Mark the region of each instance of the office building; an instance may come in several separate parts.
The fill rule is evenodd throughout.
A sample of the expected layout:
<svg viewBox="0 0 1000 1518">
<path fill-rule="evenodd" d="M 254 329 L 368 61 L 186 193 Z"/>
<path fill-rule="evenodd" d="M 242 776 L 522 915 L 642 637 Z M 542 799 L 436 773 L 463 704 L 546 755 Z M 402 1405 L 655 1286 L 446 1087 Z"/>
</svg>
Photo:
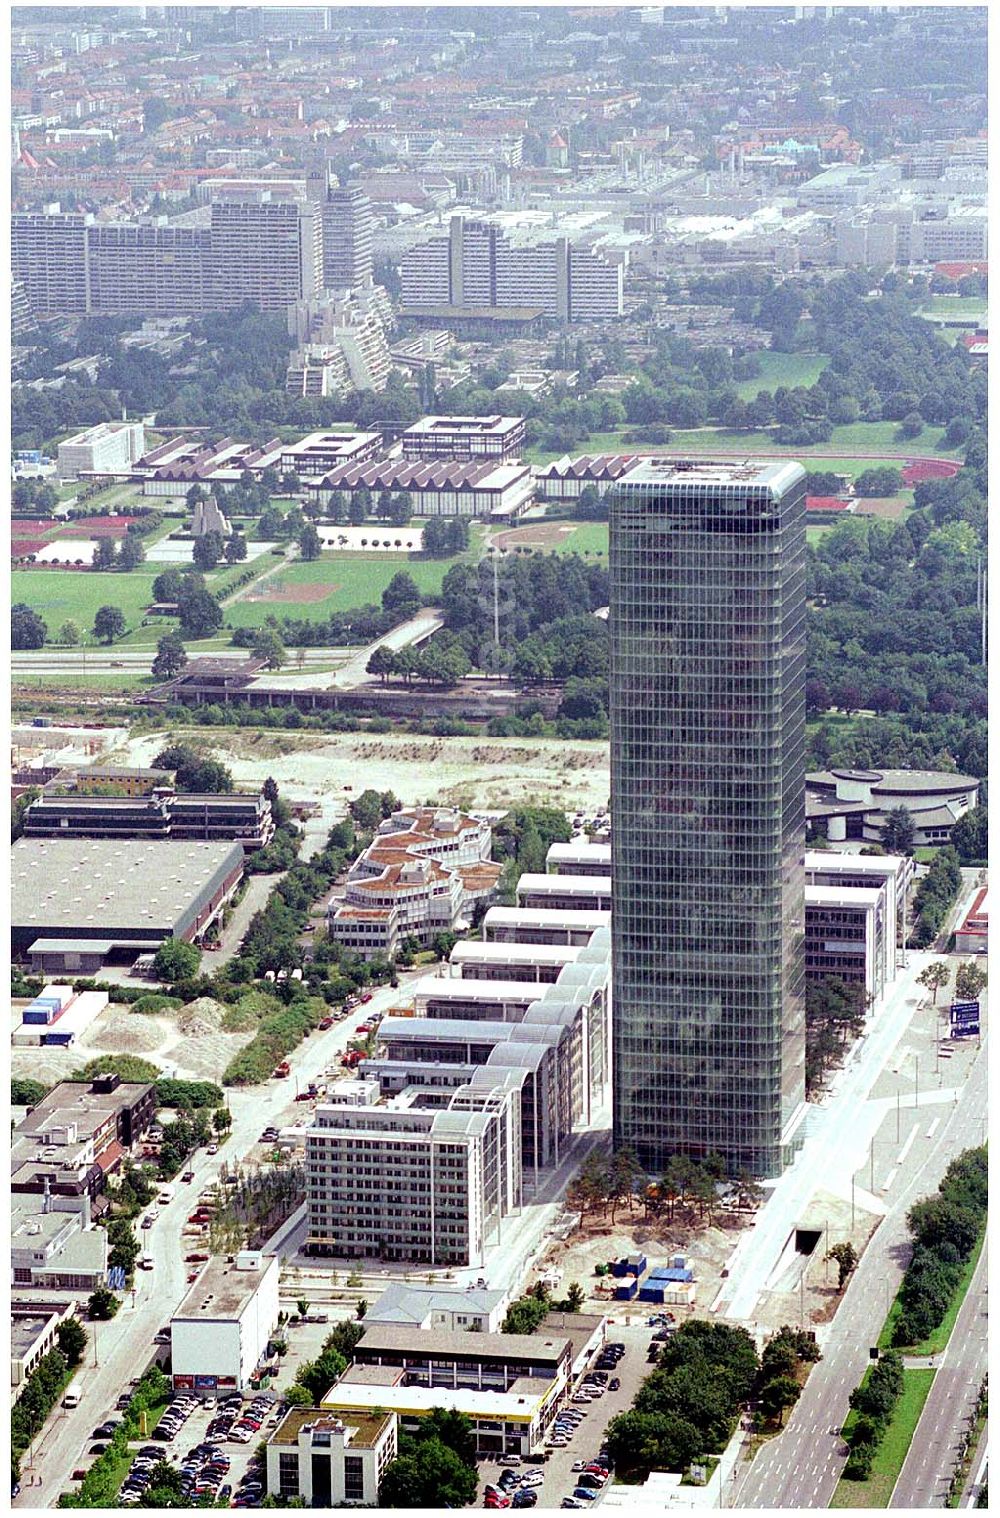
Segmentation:
<svg viewBox="0 0 1000 1518">
<path fill-rule="evenodd" d="M 390 1284 L 370 1307 L 365 1319 L 365 1325 L 406 1326 L 420 1330 L 439 1329 L 491 1333 L 499 1331 L 510 1302 L 509 1292 L 470 1285 L 466 1288 L 418 1286 L 396 1281 Z"/>
<path fill-rule="evenodd" d="M 282 473 L 294 473 L 306 480 L 321 477 L 340 465 L 363 463 L 376 457 L 381 450 L 381 438 L 377 432 L 314 432 L 300 439 L 297 443 L 285 445 L 280 454 L 280 469 Z"/>
<path fill-rule="evenodd" d="M 87 1295 L 106 1283 L 108 1246 L 107 1233 L 103 1228 L 91 1226 L 89 1200 L 84 1194 L 70 1198 L 55 1196 L 47 1190 L 42 1197 L 24 1194 L 12 1201 L 10 1221 L 11 1282 L 16 1287 L 64 1291 Z"/>
<path fill-rule="evenodd" d="M 985 954 L 988 950 L 988 889 L 984 887 L 977 894 L 971 907 L 960 925 L 956 930 L 955 941 L 955 952 L 962 954 Z"/>
<path fill-rule="evenodd" d="M 477 417 L 427 416 L 406 429 L 402 435 L 403 458 L 409 461 L 440 460 L 509 460 L 518 458 L 525 442 L 526 430 L 524 418 L 494 415 Z"/>
<path fill-rule="evenodd" d="M 366 1318 L 364 1335 L 352 1352 L 356 1366 L 372 1365 L 403 1369 L 407 1385 L 507 1393 L 520 1378 L 555 1381 L 560 1389 L 568 1383 L 573 1356 L 571 1340 L 557 1333 L 511 1334 L 476 1331 L 467 1327 L 449 1330 L 441 1328 L 419 1329 L 404 1325 L 369 1324 Z"/>
<path fill-rule="evenodd" d="M 265 1356 L 266 1348 L 279 1316 L 279 1258 L 253 1250 L 242 1250 L 229 1263 L 224 1256 L 213 1258 L 200 1272 L 171 1318 L 171 1372 L 174 1389 L 209 1393 L 231 1391 L 244 1392 Z"/>
<path fill-rule="evenodd" d="M 341 188 L 329 188 L 322 204 L 323 285 L 327 290 L 344 291 L 363 286 L 370 282 L 374 273 L 373 252 L 374 219 L 370 199 L 359 186 L 349 185 Z"/>
<path fill-rule="evenodd" d="M 48 973 L 81 972 L 80 955 L 134 959 L 141 950 L 153 952 L 169 937 L 195 941 L 218 919 L 243 874 L 244 851 L 238 843 L 227 841 L 188 841 L 22 838 L 12 846 L 12 951 L 17 958 L 30 957 L 34 967 Z"/>
<path fill-rule="evenodd" d="M 145 451 L 145 430 L 142 422 L 103 422 L 82 431 L 59 444 L 57 458 L 58 473 L 62 480 L 71 480 L 90 473 L 128 473 Z"/>
<path fill-rule="evenodd" d="M 361 465 L 347 464 L 336 466 L 320 481 L 307 483 L 307 492 L 314 494 L 324 508 L 334 493 L 348 494 L 365 487 L 375 497 L 383 491 L 409 493 L 414 516 L 457 516 L 507 520 L 516 516 L 533 499 L 534 487 L 530 466 L 508 461 L 495 463 L 486 458 L 449 459 L 410 461 L 397 457 Z"/>
<path fill-rule="evenodd" d="M 729 1169 L 768 1177 L 779 1173 L 804 1100 L 804 837 L 805 475 L 796 463 L 648 461 L 627 474 L 610 500 L 611 664 L 614 1064 L 614 1139 L 657 1173 L 672 1153 L 722 1154 Z M 545 877 L 557 886 L 572 877 Z"/>
<path fill-rule="evenodd" d="M 425 1110 L 404 1095 L 394 1106 L 355 1108 L 319 1105 L 305 1139 L 308 1221 L 307 1252 L 337 1258 L 369 1258 L 421 1262 L 433 1266 L 482 1265 L 487 1244 L 495 1243 L 501 1219 L 520 1206 L 520 1116 L 514 1091 L 483 1091 L 480 1110 Z"/>
<path fill-rule="evenodd" d="M 324 1397 L 322 1406 L 350 1425 L 360 1414 L 395 1414 L 403 1433 L 417 1433 L 421 1419 L 437 1408 L 459 1412 L 470 1420 L 478 1456 L 498 1458 L 503 1454 L 524 1457 L 540 1447 L 558 1409 L 560 1396 L 557 1382 L 526 1377 L 516 1381 L 508 1392 L 482 1391 L 462 1387 L 453 1389 L 406 1384 L 405 1372 L 391 1367 L 351 1366 Z"/>
<path fill-rule="evenodd" d="M 117 1173 L 132 1146 L 152 1122 L 157 1108 L 154 1084 L 123 1082 L 116 1074 L 107 1074 L 86 1082 L 59 1082 L 20 1122 L 12 1134 L 10 1164 L 10 1191 L 68 1198 L 95 1197 L 104 1190 L 108 1176 Z"/>
<path fill-rule="evenodd" d="M 907 856 L 873 855 L 842 853 L 830 849 L 812 850 L 807 848 L 805 855 L 805 886 L 875 890 L 880 896 L 880 914 L 884 921 L 884 967 L 881 976 L 886 983 L 894 978 L 897 952 L 903 945 L 903 926 L 906 919 L 908 898 L 914 882 L 915 866 L 913 859 Z M 807 947 L 807 979 L 810 973 Z M 809 924 L 809 913 L 807 908 L 807 932 Z"/>
<path fill-rule="evenodd" d="M 805 888 L 805 972 L 807 981 L 821 981 L 829 977 L 838 978 L 863 991 L 869 1005 L 877 1001 L 885 991 L 889 953 L 885 917 L 885 891 L 878 888 L 807 884 Z"/>
<path fill-rule="evenodd" d="M 464 930 L 475 902 L 491 898 L 500 874 L 500 866 L 490 860 L 492 832 L 488 823 L 445 807 L 399 811 L 381 823 L 373 841 L 351 867 L 341 903 L 332 905 L 328 921 L 330 934 L 339 942 L 370 958 L 379 955 L 391 958 L 406 936 L 428 944 L 438 932 Z"/>
<path fill-rule="evenodd" d="M 974 777 L 955 773 L 912 770 L 841 769 L 809 773 L 806 777 L 806 820 L 809 837 L 825 836 L 832 843 L 851 839 L 880 844 L 889 812 L 903 806 L 914 824 L 914 846 L 921 847 L 947 844 L 955 822 L 977 804 L 980 781 Z"/>
<path fill-rule="evenodd" d="M 27 838 L 88 837 L 101 839 L 230 840 L 239 843 L 247 853 L 267 845 L 275 833 L 270 804 L 261 793 L 188 793 L 166 788 L 144 797 L 92 795 L 73 793 L 66 795 L 44 794 L 29 806 L 23 818 L 23 833 Z"/>
<path fill-rule="evenodd" d="M 575 909 L 553 909 L 493 906 L 488 909 L 482 923 L 483 939 L 489 943 L 586 945 L 598 928 L 610 928 L 610 911 Z"/>
<path fill-rule="evenodd" d="M 23 1390 L 28 1378 L 41 1359 L 58 1344 L 58 1331 L 61 1325 L 76 1315 L 77 1303 L 71 1300 L 42 1305 L 34 1301 L 14 1301 L 10 1305 L 11 1330 L 10 1343 L 11 1373 L 11 1402 L 16 1401 Z"/>
<path fill-rule="evenodd" d="M 603 875 L 523 872 L 516 887 L 517 906 L 524 908 L 561 911 L 576 910 L 610 912 L 612 903 L 612 886 L 610 874 Z"/>
<path fill-rule="evenodd" d="M 266 1482 L 268 1494 L 278 1499 L 279 1505 L 286 1505 L 293 1498 L 303 1500 L 307 1507 L 327 1509 L 334 1507 L 377 1507 L 381 1477 L 398 1452 L 398 1418 L 394 1412 L 381 1410 L 345 1412 L 343 1417 L 324 1410 L 290 1408 L 266 1445 Z"/>
</svg>

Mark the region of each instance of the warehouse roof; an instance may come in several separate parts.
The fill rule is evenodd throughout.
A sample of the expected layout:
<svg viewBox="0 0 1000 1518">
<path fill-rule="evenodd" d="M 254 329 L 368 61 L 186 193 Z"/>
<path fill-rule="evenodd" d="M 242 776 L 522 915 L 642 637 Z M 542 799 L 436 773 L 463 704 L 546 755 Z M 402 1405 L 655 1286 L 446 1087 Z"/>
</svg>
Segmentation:
<svg viewBox="0 0 1000 1518">
<path fill-rule="evenodd" d="M 556 1336 L 489 1333 L 376 1323 L 367 1328 L 353 1353 L 409 1352 L 418 1357 L 460 1358 L 475 1357 L 497 1360 L 516 1360 L 539 1364 L 548 1363 L 558 1365 L 570 1349 L 570 1340 L 566 1335 Z"/>
<path fill-rule="evenodd" d="M 12 927 L 57 930 L 103 929 L 109 938 L 129 928 L 171 927 L 201 903 L 221 881 L 244 861 L 242 845 L 231 841 L 195 842 L 22 838 L 11 847 Z"/>
<path fill-rule="evenodd" d="M 213 1321 L 238 1318 L 251 1300 L 270 1270 L 276 1267 L 276 1255 L 262 1255 L 260 1266 L 246 1266 L 238 1268 L 221 1257 L 214 1258 L 207 1264 L 174 1313 L 172 1321 Z"/>
</svg>

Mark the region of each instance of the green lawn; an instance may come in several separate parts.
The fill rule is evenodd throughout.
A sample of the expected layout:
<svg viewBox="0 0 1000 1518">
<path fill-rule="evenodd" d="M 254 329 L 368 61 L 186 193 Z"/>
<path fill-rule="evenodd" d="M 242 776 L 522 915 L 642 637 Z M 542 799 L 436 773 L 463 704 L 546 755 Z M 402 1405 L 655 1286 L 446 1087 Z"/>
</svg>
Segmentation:
<svg viewBox="0 0 1000 1518">
<path fill-rule="evenodd" d="M 609 528 L 606 522 L 586 522 L 579 525 L 574 532 L 562 540 L 555 549 L 559 553 L 596 554 L 606 559 L 608 554 Z"/>
<path fill-rule="evenodd" d="M 807 525 L 806 533 L 807 543 L 815 545 L 821 540 L 823 536 L 835 523 L 834 521 L 819 523 L 811 523 Z"/>
<path fill-rule="evenodd" d="M 738 382 L 735 387 L 740 399 L 751 400 L 762 390 L 771 391 L 779 387 L 812 387 L 829 363 L 828 355 L 816 353 L 779 353 L 768 350 L 758 355 L 761 367 L 761 374 L 758 378 Z"/>
<path fill-rule="evenodd" d="M 988 308 L 986 300 L 981 297 L 966 297 L 936 294 L 929 297 L 920 308 L 918 315 L 945 315 L 979 317 L 986 318 Z"/>
<path fill-rule="evenodd" d="M 907 1355 L 929 1355 L 938 1353 L 945 1348 L 977 1266 L 985 1239 L 985 1232 L 963 1269 L 961 1280 L 952 1302 L 940 1325 L 921 1343 L 904 1348 Z M 880 1348 L 890 1348 L 893 1329 L 902 1309 L 898 1294 L 891 1307 L 878 1342 Z"/>
<path fill-rule="evenodd" d="M 896 455 L 902 457 L 934 455 L 957 456 L 960 450 L 944 446 L 944 427 L 927 426 L 917 439 L 900 442 L 897 438 L 898 424 L 894 422 L 859 422 L 835 427 L 828 442 L 805 446 L 781 446 L 768 431 L 738 432 L 712 427 L 690 430 L 672 430 L 670 444 L 662 446 L 624 443 L 623 436 L 634 429 L 628 424 L 614 431 L 593 434 L 570 450 L 571 454 L 584 453 L 617 453 L 635 451 L 654 454 L 684 451 L 711 457 L 714 453 L 775 454 L 803 460 L 841 453 L 848 455 L 846 459 L 834 458 L 817 466 L 843 473 L 856 473 L 887 460 L 873 458 L 871 454 Z M 538 465 L 562 456 L 560 452 L 529 447 L 525 452 L 526 458 Z M 760 380 L 753 385 L 762 388 Z M 781 355 L 792 359 L 797 355 Z"/>
<path fill-rule="evenodd" d="M 906 1370 L 904 1374 L 904 1387 L 884 1437 L 879 1446 L 870 1477 L 864 1482 L 840 1480 L 829 1505 L 833 1508 L 886 1508 L 908 1451 L 935 1374 L 934 1370 Z M 849 1428 L 853 1418 L 852 1412 L 845 1423 L 845 1433 Z"/>
<path fill-rule="evenodd" d="M 235 627 L 262 625 L 267 614 L 306 620 L 324 620 L 332 613 L 380 602 L 382 593 L 394 576 L 401 571 L 410 574 L 423 593 L 437 592 L 448 569 L 455 563 L 455 559 L 430 559 L 404 554 L 325 553 L 319 560 L 308 562 L 297 561 L 271 577 L 266 586 L 282 585 L 287 592 L 299 587 L 326 586 L 328 591 L 322 597 L 309 601 L 269 599 L 252 601 L 244 598 L 254 590 L 252 584 L 225 608 L 226 622 Z"/>
</svg>

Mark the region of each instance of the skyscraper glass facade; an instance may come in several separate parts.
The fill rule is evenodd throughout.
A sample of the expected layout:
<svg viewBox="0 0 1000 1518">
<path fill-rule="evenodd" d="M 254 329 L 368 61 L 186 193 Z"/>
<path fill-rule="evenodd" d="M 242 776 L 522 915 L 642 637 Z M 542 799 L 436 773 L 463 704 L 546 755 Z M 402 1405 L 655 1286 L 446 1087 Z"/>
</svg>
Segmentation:
<svg viewBox="0 0 1000 1518">
<path fill-rule="evenodd" d="M 614 1058 L 614 1137 L 654 1171 L 673 1153 L 722 1154 L 731 1173 L 777 1174 L 782 1165 L 782 1136 L 804 1100 L 804 849 L 805 475 L 797 464 L 648 461 L 624 477 L 612 498 L 610 535 Z"/>
</svg>

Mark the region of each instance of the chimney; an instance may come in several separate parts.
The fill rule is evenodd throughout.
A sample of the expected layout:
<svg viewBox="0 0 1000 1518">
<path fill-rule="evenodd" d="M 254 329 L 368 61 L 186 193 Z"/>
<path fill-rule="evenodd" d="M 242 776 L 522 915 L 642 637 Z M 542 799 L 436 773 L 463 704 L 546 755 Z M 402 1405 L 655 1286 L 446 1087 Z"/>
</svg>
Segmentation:
<svg viewBox="0 0 1000 1518">
<path fill-rule="evenodd" d="M 43 1195 L 43 1204 L 42 1208 L 43 1214 L 47 1214 L 51 1212 L 50 1177 L 46 1174 L 44 1178 Z"/>
</svg>

